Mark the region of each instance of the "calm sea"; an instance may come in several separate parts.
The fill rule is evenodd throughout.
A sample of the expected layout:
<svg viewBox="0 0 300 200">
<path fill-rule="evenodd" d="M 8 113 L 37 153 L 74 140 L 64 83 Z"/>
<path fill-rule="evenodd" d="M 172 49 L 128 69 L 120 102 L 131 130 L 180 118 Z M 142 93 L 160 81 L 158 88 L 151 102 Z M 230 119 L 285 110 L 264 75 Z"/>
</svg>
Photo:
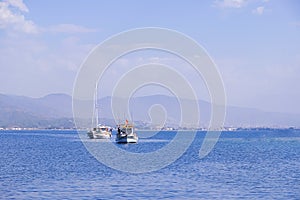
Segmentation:
<svg viewBox="0 0 300 200">
<path fill-rule="evenodd" d="M 251 199 L 300 199 L 300 131 L 292 130 L 264 131 L 247 131 L 223 132 L 220 139 L 211 153 L 203 159 L 199 159 L 198 154 L 205 133 L 199 132 L 192 144 L 182 157 L 167 167 L 154 172 L 139 174 L 134 174 L 122 172 L 112 169 L 99 162 L 88 152 L 75 131 L 50 131 L 0 131 L 0 199 L 159 199 L 163 198 L 174 199 L 238 199 L 242 198 Z M 176 132 L 162 132 L 151 138 L 140 139 L 139 144 L 121 145 L 117 146 L 127 151 L 150 151 L 164 147 L 174 136 Z"/>
</svg>

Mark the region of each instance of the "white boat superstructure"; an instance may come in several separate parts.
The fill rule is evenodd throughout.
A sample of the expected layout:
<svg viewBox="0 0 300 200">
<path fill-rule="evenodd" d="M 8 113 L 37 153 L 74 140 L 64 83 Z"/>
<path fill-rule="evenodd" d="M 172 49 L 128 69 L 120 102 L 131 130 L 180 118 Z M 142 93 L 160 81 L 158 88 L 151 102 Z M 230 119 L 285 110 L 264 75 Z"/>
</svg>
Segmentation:
<svg viewBox="0 0 300 200">
<path fill-rule="evenodd" d="M 94 128 L 88 132 L 88 136 L 92 139 L 109 139 L 112 135 L 112 128 L 107 126 L 101 125 Z"/>
<path fill-rule="evenodd" d="M 126 123 L 118 126 L 118 130 L 116 138 L 116 142 L 119 143 L 137 143 L 138 141 L 138 137 L 136 133 L 134 131 L 134 126 L 132 124 L 128 124 L 128 122 L 126 119 Z"/>
</svg>

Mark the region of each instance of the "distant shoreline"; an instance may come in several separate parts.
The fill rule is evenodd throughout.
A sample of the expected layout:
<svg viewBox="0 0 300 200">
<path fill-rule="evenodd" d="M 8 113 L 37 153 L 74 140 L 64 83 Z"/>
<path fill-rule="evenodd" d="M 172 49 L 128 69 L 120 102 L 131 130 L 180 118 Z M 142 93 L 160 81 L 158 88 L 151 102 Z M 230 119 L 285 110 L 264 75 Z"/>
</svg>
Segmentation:
<svg viewBox="0 0 300 200">
<path fill-rule="evenodd" d="M 300 130 L 300 128 L 296 127 L 232 127 L 226 128 L 225 126 L 225 128 L 213 130 L 214 131 L 230 132 L 231 131 L 263 131 L 282 130 Z M 86 131 L 90 129 L 88 128 L 82 128 L 78 129 L 74 128 L 24 128 L 15 127 L 11 128 L 0 128 L 0 131 L 32 131 L 39 130 L 44 131 L 48 130 L 67 131 L 77 131 L 75 130 L 82 131 Z M 168 128 L 170 129 L 137 129 L 137 131 L 209 131 L 205 128 L 193 129 L 184 128 L 182 129 L 178 129 L 172 128 L 173 129 Z"/>
</svg>

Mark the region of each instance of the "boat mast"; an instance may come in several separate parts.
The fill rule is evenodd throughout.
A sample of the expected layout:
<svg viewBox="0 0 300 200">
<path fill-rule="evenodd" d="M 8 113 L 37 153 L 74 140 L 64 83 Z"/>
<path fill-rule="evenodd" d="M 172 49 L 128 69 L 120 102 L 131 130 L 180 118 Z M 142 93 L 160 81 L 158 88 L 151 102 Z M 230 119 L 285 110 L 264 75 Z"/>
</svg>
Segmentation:
<svg viewBox="0 0 300 200">
<path fill-rule="evenodd" d="M 95 114 L 96 122 L 96 126 L 97 128 L 99 123 L 98 114 L 98 104 L 97 100 L 98 102 L 98 97 L 97 93 L 98 89 L 98 84 L 96 84 L 95 99 Z"/>
<path fill-rule="evenodd" d="M 97 83 L 96 85 L 96 89 L 94 93 L 94 102 L 93 111 L 92 124 L 93 128 L 97 128 L 99 122 L 98 121 L 98 109 L 97 96 L 97 92 L 98 88 L 97 87 Z M 94 121 L 96 125 L 94 127 Z"/>
</svg>

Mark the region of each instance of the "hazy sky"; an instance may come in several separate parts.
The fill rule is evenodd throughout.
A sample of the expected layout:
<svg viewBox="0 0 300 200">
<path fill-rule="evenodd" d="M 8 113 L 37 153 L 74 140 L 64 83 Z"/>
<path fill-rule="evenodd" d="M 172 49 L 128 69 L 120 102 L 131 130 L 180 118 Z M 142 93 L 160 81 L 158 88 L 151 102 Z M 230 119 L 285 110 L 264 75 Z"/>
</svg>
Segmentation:
<svg viewBox="0 0 300 200">
<path fill-rule="evenodd" d="M 39 1 L 5 0 L 0 2 L 0 93 L 39 97 L 52 93 L 63 93 L 72 94 L 73 84 L 80 65 L 93 47 L 112 35 L 129 29 L 143 27 L 159 27 L 173 29 L 183 33 L 193 38 L 206 49 L 220 70 L 226 89 L 228 104 L 257 108 L 268 111 L 274 111 L 300 113 L 300 2 L 296 0 L 242 0 L 192 1 L 133 1 L 63 0 Z M 163 63 L 168 59 L 168 55 L 162 54 L 153 58 L 157 61 Z M 135 63 L 143 54 L 138 54 L 125 59 Z M 154 53 L 150 53 L 146 59 L 151 60 Z M 184 68 L 179 62 L 175 66 Z M 124 59 L 119 62 L 126 66 Z"/>
</svg>

